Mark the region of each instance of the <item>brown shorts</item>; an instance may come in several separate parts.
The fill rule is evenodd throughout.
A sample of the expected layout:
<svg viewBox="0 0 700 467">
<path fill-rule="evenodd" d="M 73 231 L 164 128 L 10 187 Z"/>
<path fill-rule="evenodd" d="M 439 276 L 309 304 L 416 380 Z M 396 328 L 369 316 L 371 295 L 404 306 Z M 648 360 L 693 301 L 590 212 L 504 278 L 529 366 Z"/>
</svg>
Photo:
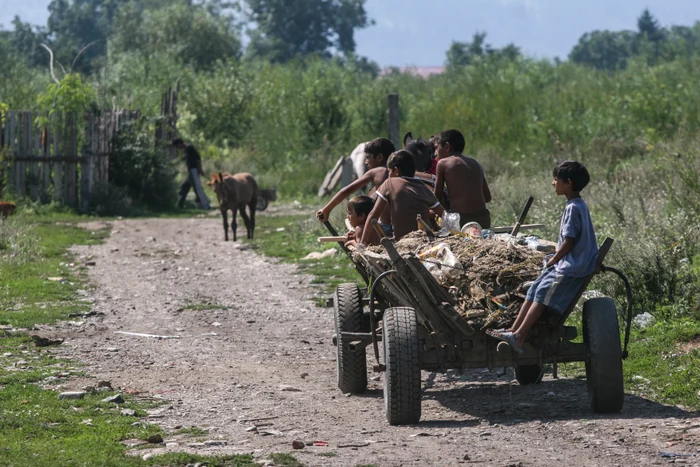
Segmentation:
<svg viewBox="0 0 700 467">
<path fill-rule="evenodd" d="M 460 214 L 460 227 L 462 227 L 469 222 L 477 222 L 482 228 L 486 229 L 491 227 L 491 221 L 490 212 L 487 208 L 483 211 L 478 213 L 466 214 Z"/>
</svg>

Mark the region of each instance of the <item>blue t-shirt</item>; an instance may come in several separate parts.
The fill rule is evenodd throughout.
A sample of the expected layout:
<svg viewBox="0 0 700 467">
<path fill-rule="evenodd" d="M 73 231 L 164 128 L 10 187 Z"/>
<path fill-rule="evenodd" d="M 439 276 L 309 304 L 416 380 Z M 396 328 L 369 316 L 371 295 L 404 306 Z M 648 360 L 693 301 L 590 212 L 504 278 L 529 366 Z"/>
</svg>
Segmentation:
<svg viewBox="0 0 700 467">
<path fill-rule="evenodd" d="M 598 258 L 598 248 L 595 234 L 587 205 L 581 197 L 568 200 L 561 220 L 559 240 L 559 248 L 567 237 L 575 238 L 575 244 L 573 249 L 556 263 L 555 268 L 558 273 L 573 277 L 584 277 L 593 272 Z"/>
</svg>

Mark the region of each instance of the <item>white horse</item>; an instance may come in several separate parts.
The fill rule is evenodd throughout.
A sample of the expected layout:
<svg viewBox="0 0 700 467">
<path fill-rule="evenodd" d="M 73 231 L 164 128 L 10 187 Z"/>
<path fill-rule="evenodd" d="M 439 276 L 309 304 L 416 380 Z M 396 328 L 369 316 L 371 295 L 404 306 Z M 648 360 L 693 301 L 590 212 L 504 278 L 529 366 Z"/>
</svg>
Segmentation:
<svg viewBox="0 0 700 467">
<path fill-rule="evenodd" d="M 352 152 L 350 156 L 352 163 L 353 169 L 354 179 L 358 179 L 366 172 L 367 168 L 365 160 L 365 154 L 364 149 L 366 142 L 362 142 Z"/>
</svg>

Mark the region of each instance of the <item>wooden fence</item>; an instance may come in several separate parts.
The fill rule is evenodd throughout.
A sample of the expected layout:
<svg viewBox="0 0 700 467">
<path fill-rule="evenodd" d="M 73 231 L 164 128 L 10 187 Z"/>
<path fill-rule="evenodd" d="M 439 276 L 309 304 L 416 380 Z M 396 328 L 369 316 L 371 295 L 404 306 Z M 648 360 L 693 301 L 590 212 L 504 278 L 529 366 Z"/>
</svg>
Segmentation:
<svg viewBox="0 0 700 467">
<path fill-rule="evenodd" d="M 0 149 L 2 153 L 2 172 L 11 192 L 19 199 L 29 198 L 33 201 L 48 202 L 52 200 L 84 211 L 88 208 L 91 196 L 96 186 L 108 183 L 109 157 L 113 149 L 114 137 L 123 123 L 138 116 L 137 112 L 120 111 L 86 114 L 84 121 L 79 123 L 75 114 L 70 113 L 64 114 L 56 113 L 46 118 L 43 124 L 39 124 L 39 113 L 30 111 L 7 111 L 0 120 Z M 85 125 L 83 132 L 79 126 Z"/>
<path fill-rule="evenodd" d="M 83 211 L 89 210 L 91 197 L 99 188 L 109 184 L 109 163 L 115 149 L 115 137 L 127 122 L 139 119 L 140 115 L 138 111 L 117 110 L 89 113 L 80 120 L 72 113 L 65 114 L 55 113 L 39 121 L 40 113 L 29 111 L 8 111 L 0 115 L 0 198 L 8 188 L 17 198 L 45 202 L 55 201 Z M 177 90 L 169 89 L 162 97 L 161 117 L 157 122 L 155 130 L 155 147 L 175 154 L 175 148 L 169 143 L 177 136 L 176 123 Z M 10 184 L 6 188 L 4 182 Z"/>
</svg>

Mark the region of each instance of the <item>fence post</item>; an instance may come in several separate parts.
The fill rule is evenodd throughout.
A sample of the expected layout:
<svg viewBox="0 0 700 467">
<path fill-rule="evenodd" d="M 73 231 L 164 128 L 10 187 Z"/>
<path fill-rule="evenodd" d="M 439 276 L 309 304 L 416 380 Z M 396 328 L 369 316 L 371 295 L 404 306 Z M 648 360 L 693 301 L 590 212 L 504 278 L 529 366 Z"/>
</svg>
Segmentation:
<svg viewBox="0 0 700 467">
<path fill-rule="evenodd" d="M 395 93 L 388 94 L 388 139 L 392 141 L 395 147 L 399 148 L 400 137 L 399 135 L 400 131 L 399 98 L 399 94 Z"/>
</svg>

